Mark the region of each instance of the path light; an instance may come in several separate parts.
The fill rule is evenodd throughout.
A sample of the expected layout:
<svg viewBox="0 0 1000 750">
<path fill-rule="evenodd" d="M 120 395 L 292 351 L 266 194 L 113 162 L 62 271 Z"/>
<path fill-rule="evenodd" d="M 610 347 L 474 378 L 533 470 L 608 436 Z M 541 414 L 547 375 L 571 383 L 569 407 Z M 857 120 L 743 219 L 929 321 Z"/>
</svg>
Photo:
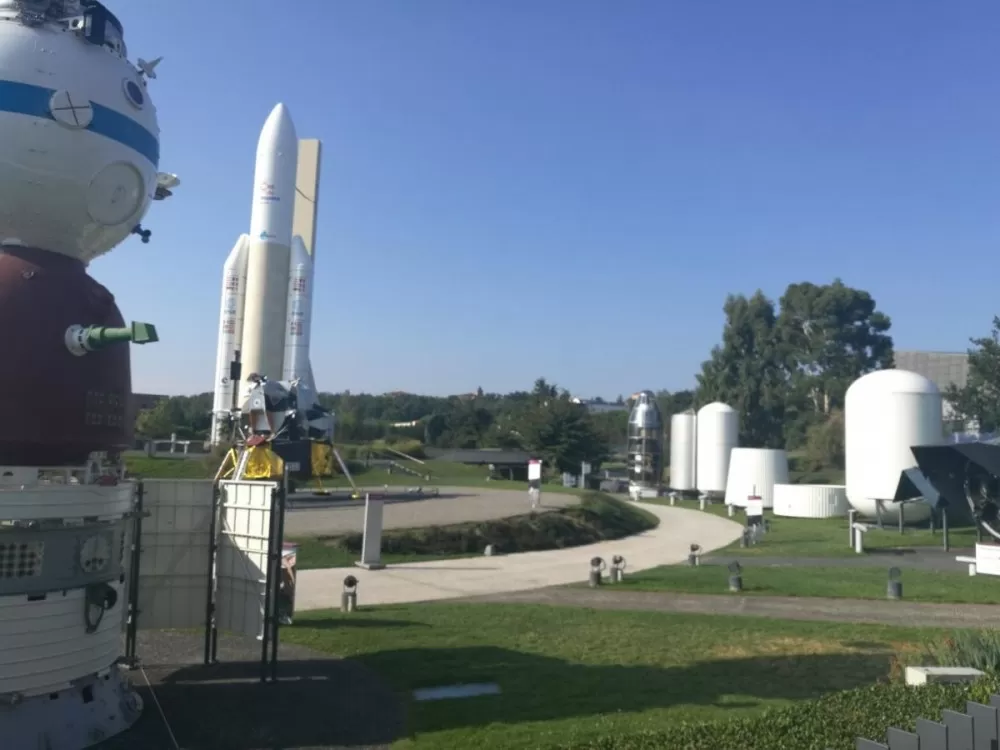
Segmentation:
<svg viewBox="0 0 1000 750">
<path fill-rule="evenodd" d="M 892 600 L 898 600 L 902 598 L 902 591 L 901 570 L 897 567 L 891 567 L 888 572 L 887 597 Z"/>
<path fill-rule="evenodd" d="M 610 574 L 611 582 L 614 583 L 619 583 L 623 580 L 626 567 L 626 562 L 624 557 L 620 555 L 615 555 L 612 559 L 612 565 Z"/>
<path fill-rule="evenodd" d="M 348 575 L 343 582 L 343 589 L 341 601 L 341 612 L 354 612 L 357 608 L 357 595 L 358 579 L 352 575 Z"/>
<path fill-rule="evenodd" d="M 700 544 L 694 543 L 690 545 L 690 551 L 688 557 L 688 562 L 690 566 L 699 566 L 700 564 L 701 549 Z"/>
<path fill-rule="evenodd" d="M 598 557 L 593 557 L 590 562 L 589 583 L 590 587 L 597 587 L 601 585 L 602 581 L 602 573 L 606 568 L 606 564 L 602 558 Z"/>
<path fill-rule="evenodd" d="M 742 567 L 738 561 L 733 561 L 728 565 L 729 577 L 729 591 L 734 593 L 742 591 L 743 587 L 742 572 Z"/>
</svg>

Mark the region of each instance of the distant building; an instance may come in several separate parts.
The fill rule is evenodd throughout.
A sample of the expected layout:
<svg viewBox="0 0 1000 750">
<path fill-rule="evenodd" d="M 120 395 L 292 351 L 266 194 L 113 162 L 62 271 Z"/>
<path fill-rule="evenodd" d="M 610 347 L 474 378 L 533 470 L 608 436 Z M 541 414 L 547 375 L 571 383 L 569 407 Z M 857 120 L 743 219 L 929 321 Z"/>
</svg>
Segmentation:
<svg viewBox="0 0 1000 750">
<path fill-rule="evenodd" d="M 965 387 L 968 381 L 969 369 L 968 353 L 909 351 L 895 351 L 895 368 L 917 373 L 931 380 L 944 393 L 953 385 L 959 388 Z M 976 425 L 963 423 L 957 419 L 952 405 L 946 400 L 943 404 L 943 416 L 949 431 L 963 431 L 976 429 Z"/>
<path fill-rule="evenodd" d="M 910 351 L 895 351 L 895 368 L 915 372 L 933 381 L 943 393 L 952 385 L 962 389 L 967 383 L 969 371 L 969 360 L 968 353 Z"/>
<path fill-rule="evenodd" d="M 629 411 L 629 407 L 627 403 L 623 404 L 608 403 L 600 401 L 585 400 L 577 397 L 571 399 L 573 403 L 576 403 L 584 406 L 588 412 L 593 414 L 600 413 L 616 412 L 625 411 Z"/>
</svg>

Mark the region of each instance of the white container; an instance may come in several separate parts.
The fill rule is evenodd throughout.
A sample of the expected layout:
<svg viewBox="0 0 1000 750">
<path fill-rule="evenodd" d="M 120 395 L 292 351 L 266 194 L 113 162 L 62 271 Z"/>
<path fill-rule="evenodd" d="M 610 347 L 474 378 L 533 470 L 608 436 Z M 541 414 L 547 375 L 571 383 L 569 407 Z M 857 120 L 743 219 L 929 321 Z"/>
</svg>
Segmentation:
<svg viewBox="0 0 1000 750">
<path fill-rule="evenodd" d="M 867 518 L 875 518 L 880 500 L 883 520 L 895 520 L 898 516 L 898 507 L 893 501 L 902 472 L 917 465 L 911 450 L 912 446 L 941 444 L 944 439 L 942 420 L 942 397 L 936 385 L 924 376 L 909 371 L 890 369 L 872 372 L 858 379 L 847 390 L 845 401 L 845 461 L 847 495 L 850 505 Z M 930 506 L 922 502 L 907 505 L 904 516 L 908 521 L 925 521 L 930 516 Z"/>
<path fill-rule="evenodd" d="M 746 507 L 748 495 L 760 496 L 764 509 L 772 509 L 774 504 L 774 488 L 776 484 L 785 484 L 789 481 L 787 453 L 783 450 L 773 449 L 743 448 L 736 447 L 731 452 L 725 500 L 727 505 Z"/>
<path fill-rule="evenodd" d="M 836 518 L 846 516 L 848 509 L 846 490 L 845 485 L 774 484 L 774 503 L 773 508 L 775 516 L 798 518 Z"/>
<path fill-rule="evenodd" d="M 936 385 L 922 375 L 904 370 L 877 370 L 855 380 L 848 389 L 844 402 L 844 454 L 847 479 L 847 500 L 864 518 L 875 518 L 881 504 L 883 520 L 895 520 L 899 514 L 899 506 L 893 502 L 901 473 L 918 465 L 911 449 L 914 445 L 938 445 L 944 441 L 944 429 L 941 419 L 941 393 Z M 907 503 L 905 516 L 908 521 L 925 521 L 930 515 L 930 506 L 924 503 Z"/>
<path fill-rule="evenodd" d="M 703 494 L 721 496 L 726 491 L 731 451 L 738 445 L 739 420 L 737 412 L 731 407 L 725 404 L 717 402 L 706 405 L 698 411 L 696 419 L 696 488 Z"/>
<path fill-rule="evenodd" d="M 695 414 L 691 411 L 672 415 L 671 422 L 670 462 L 670 477 L 669 488 L 679 492 L 695 490 L 697 486 L 696 481 L 696 435 L 697 423 Z"/>
</svg>

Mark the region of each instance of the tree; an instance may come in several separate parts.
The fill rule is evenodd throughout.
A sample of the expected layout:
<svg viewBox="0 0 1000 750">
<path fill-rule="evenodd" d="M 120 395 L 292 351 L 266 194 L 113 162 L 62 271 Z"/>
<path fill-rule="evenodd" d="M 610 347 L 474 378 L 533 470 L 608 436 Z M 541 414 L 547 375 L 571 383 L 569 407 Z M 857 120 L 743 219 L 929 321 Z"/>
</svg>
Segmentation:
<svg viewBox="0 0 1000 750">
<path fill-rule="evenodd" d="M 551 466 L 562 472 L 579 472 L 581 462 L 587 461 L 597 465 L 607 457 L 607 446 L 584 407 L 567 399 L 555 398 L 526 412 L 518 427 L 518 432 L 523 436 L 525 444 Z"/>
<path fill-rule="evenodd" d="M 808 430 L 805 449 L 806 470 L 813 471 L 832 468 L 840 470 L 844 469 L 845 449 L 845 428 L 843 410 L 833 410 L 825 421 L 811 426 Z"/>
<path fill-rule="evenodd" d="M 787 381 L 782 354 L 777 344 L 776 329 L 777 318 L 773 302 L 759 290 L 749 299 L 742 295 L 729 295 L 724 306 L 726 319 L 722 344 L 714 347 L 697 378 L 696 400 L 699 406 L 714 401 L 724 402 L 736 409 L 740 417 L 740 444 L 749 447 L 781 447 L 783 443 L 784 398 Z"/>
<path fill-rule="evenodd" d="M 172 414 L 171 399 L 163 399 L 158 402 L 150 409 L 141 410 L 137 416 L 136 425 L 136 433 L 143 438 L 150 439 L 167 438 L 175 431 L 176 425 Z"/>
<path fill-rule="evenodd" d="M 979 430 L 986 432 L 992 432 L 1000 428 L 1000 317 L 994 317 L 990 334 L 986 337 L 969 339 L 974 348 L 968 349 L 969 363 L 967 383 L 962 389 L 952 385 L 946 390 L 945 397 L 959 417 L 966 421 L 977 421 Z"/>
</svg>

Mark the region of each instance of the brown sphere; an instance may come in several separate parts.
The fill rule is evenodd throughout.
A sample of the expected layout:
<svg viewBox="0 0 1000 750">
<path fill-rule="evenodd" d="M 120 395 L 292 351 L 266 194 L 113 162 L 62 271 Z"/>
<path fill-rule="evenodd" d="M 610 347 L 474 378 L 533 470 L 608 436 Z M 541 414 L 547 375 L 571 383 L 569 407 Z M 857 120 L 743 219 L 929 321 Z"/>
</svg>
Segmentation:
<svg viewBox="0 0 1000 750">
<path fill-rule="evenodd" d="M 91 452 L 122 450 L 130 445 L 133 427 L 128 416 L 131 387 L 129 346 L 121 344 L 76 357 L 66 345 L 66 332 L 72 325 L 124 326 L 123 320 L 111 293 L 88 275 L 81 261 L 54 253 L 25 248 L 0 247 L 0 460 L 0 466 L 75 466 L 84 464 Z"/>
</svg>

